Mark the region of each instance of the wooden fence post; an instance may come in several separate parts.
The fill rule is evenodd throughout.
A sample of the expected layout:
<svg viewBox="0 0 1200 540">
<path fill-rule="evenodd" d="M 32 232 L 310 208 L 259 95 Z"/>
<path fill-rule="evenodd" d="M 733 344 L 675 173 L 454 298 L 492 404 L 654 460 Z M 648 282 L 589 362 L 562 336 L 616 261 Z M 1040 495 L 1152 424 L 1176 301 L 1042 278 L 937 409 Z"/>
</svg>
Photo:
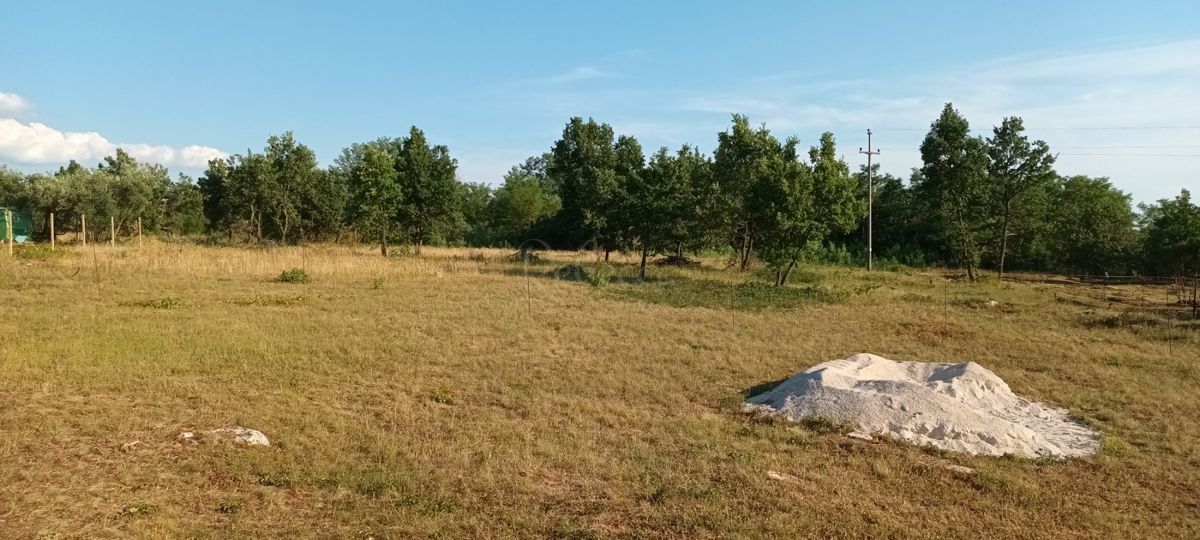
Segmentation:
<svg viewBox="0 0 1200 540">
<path fill-rule="evenodd" d="M 52 212 L 49 216 L 50 240 L 51 250 L 54 251 L 55 249 L 55 234 L 54 213 Z"/>
<path fill-rule="evenodd" d="M 110 216 L 110 246 L 115 248 L 115 217 Z"/>
<path fill-rule="evenodd" d="M 139 249 L 142 245 L 142 218 L 139 216 L 137 220 L 137 227 L 138 241 Z"/>
<path fill-rule="evenodd" d="M 13 229 L 12 210 L 10 209 L 5 211 L 6 215 L 6 232 L 8 247 L 9 256 L 13 257 Z"/>
<path fill-rule="evenodd" d="M 80 216 L 82 239 L 82 244 L 85 248 L 87 244 L 86 221 L 86 215 L 82 214 Z"/>
</svg>

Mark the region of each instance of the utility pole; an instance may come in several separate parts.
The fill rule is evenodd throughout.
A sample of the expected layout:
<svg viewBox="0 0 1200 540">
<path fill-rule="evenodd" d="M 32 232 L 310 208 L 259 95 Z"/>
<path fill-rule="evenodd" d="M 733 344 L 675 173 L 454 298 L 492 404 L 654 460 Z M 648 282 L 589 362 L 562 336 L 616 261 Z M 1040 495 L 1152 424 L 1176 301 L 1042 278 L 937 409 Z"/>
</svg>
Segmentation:
<svg viewBox="0 0 1200 540">
<path fill-rule="evenodd" d="M 866 151 L 863 151 L 861 146 L 859 152 L 867 155 L 868 202 L 868 271 L 873 270 L 873 199 L 872 156 L 880 154 L 880 151 L 872 151 L 871 142 L 872 132 L 868 128 L 868 146 Z"/>
</svg>

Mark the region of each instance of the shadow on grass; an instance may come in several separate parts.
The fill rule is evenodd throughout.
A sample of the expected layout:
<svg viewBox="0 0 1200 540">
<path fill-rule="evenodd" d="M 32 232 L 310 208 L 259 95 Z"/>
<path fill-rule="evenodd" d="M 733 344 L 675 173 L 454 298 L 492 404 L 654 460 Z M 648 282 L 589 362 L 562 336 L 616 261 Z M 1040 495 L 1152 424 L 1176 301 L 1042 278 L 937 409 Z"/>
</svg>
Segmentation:
<svg viewBox="0 0 1200 540">
<path fill-rule="evenodd" d="M 740 394 L 743 399 L 748 399 L 769 392 L 773 390 L 788 380 L 789 377 L 785 377 L 774 381 L 766 382 L 746 388 L 740 391 Z"/>
</svg>

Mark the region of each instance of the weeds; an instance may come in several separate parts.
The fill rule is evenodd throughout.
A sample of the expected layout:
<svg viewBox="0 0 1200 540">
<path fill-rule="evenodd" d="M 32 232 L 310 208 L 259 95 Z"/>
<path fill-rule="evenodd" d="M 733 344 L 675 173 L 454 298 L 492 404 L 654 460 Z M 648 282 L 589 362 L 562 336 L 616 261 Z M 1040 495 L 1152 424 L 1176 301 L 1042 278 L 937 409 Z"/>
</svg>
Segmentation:
<svg viewBox="0 0 1200 540">
<path fill-rule="evenodd" d="M 44 261 L 55 260 L 63 258 L 68 253 L 64 250 L 51 250 L 48 245 L 38 244 L 25 244 L 23 245 L 15 246 L 14 254 L 17 258 L 25 260 Z"/>
</svg>

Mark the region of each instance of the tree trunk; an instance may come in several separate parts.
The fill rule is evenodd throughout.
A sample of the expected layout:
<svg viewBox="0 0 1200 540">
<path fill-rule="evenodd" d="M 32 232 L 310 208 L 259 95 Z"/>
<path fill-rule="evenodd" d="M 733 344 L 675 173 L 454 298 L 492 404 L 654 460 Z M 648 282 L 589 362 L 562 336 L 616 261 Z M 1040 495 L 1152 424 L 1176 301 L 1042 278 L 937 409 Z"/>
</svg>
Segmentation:
<svg viewBox="0 0 1200 540">
<path fill-rule="evenodd" d="M 1006 255 L 1009 232 L 1010 224 L 1010 216 L 1011 214 L 1010 205 L 1006 202 L 1003 216 L 1002 235 L 1000 250 L 1000 254 L 998 271 L 999 281 L 1003 283 L 1004 273 L 1004 267 Z"/>
<path fill-rule="evenodd" d="M 676 248 L 676 254 L 677 258 L 681 259 L 682 261 L 684 254 L 683 242 L 678 242 Z"/>
<path fill-rule="evenodd" d="M 609 262 L 611 250 L 608 246 L 604 247 L 604 262 Z"/>
<path fill-rule="evenodd" d="M 641 255 L 641 261 L 638 274 L 638 282 L 640 283 L 644 281 L 645 272 L 647 261 L 648 250 L 644 246 Z"/>
<path fill-rule="evenodd" d="M 752 250 L 752 238 L 749 233 L 743 233 L 742 244 L 740 259 L 740 271 L 746 271 L 748 267 Z"/>
<path fill-rule="evenodd" d="M 779 272 L 777 281 L 776 286 L 781 287 L 785 285 L 788 278 L 797 261 L 797 258 L 792 258 L 789 263 L 787 267 Z"/>
<path fill-rule="evenodd" d="M 419 231 L 415 246 L 415 251 L 416 255 L 420 256 L 422 251 L 423 239 L 423 232 Z"/>
<path fill-rule="evenodd" d="M 381 207 L 380 211 L 381 225 L 381 243 L 380 247 L 382 256 L 387 257 L 388 253 L 387 239 L 388 235 L 388 224 L 386 212 Z"/>
</svg>

